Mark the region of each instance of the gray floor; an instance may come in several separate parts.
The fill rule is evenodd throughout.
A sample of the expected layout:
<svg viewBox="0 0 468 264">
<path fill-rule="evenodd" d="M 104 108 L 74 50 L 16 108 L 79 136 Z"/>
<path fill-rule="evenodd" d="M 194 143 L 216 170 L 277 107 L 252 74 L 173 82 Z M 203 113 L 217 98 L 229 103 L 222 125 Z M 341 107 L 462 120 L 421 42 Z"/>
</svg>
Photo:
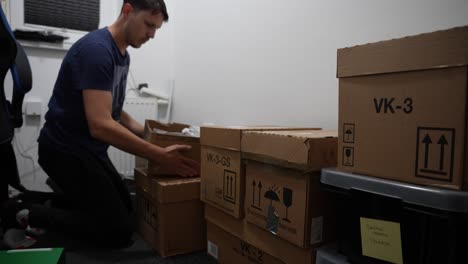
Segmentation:
<svg viewBox="0 0 468 264">
<path fill-rule="evenodd" d="M 197 252 L 189 254 L 163 258 L 158 255 L 146 242 L 142 240 L 139 234 L 135 233 L 133 237 L 134 243 L 130 247 L 122 249 L 94 249 L 83 243 L 69 240 L 65 240 L 62 236 L 49 233 L 48 235 L 41 237 L 37 244 L 31 248 L 65 247 L 65 263 L 70 264 L 108 264 L 112 263 L 127 264 L 142 264 L 146 263 L 155 264 L 159 263 L 164 264 L 196 264 L 200 263 L 213 264 L 217 262 L 214 259 L 207 255 L 205 251 Z M 0 242 L 0 250 L 6 250 L 2 244 Z"/>
<path fill-rule="evenodd" d="M 66 255 L 66 263 L 69 264 L 88 263 L 92 264 L 117 263 L 131 263 L 138 264 L 149 263 L 154 264 L 158 263 L 165 264 L 182 264 L 186 263 L 188 264 L 205 263 L 209 264 L 216 263 L 212 258 L 207 255 L 205 251 L 189 254 L 171 257 L 163 258 L 157 255 L 141 238 L 138 234 L 134 234 L 134 239 L 135 243 L 129 248 L 118 250 L 108 250 L 76 249 L 72 249 L 65 253 Z"/>
<path fill-rule="evenodd" d="M 47 232 L 47 234 L 41 237 L 33 248 L 40 247 L 65 247 L 65 263 L 70 264 L 106 264 L 110 263 L 129 264 L 141 264 L 145 263 L 156 264 L 190 264 L 202 264 L 200 263 L 213 264 L 217 262 L 214 259 L 207 255 L 205 251 L 171 257 L 162 258 L 143 240 L 139 234 L 135 233 L 133 237 L 134 243 L 128 248 L 116 250 L 107 249 L 95 249 L 86 244 L 62 236 L 64 235 Z M 129 184 L 129 189 L 132 195 L 133 202 L 135 202 L 135 187 L 132 180 Z M 0 250 L 6 250 L 3 245 L 0 240 Z M 0 238 L 2 233 L 0 231 Z M 136 226 L 136 217 L 135 224 Z"/>
</svg>

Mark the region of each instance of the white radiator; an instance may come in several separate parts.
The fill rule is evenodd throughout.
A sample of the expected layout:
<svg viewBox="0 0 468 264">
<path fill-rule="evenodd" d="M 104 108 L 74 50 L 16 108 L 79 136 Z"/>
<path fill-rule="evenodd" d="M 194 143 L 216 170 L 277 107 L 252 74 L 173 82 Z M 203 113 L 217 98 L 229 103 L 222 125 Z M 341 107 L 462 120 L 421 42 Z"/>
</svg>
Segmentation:
<svg viewBox="0 0 468 264">
<path fill-rule="evenodd" d="M 144 121 L 147 119 L 157 120 L 158 109 L 157 98 L 146 98 L 138 97 L 134 98 L 130 97 L 131 98 L 126 98 L 123 109 L 135 119 L 139 122 L 144 125 Z M 133 176 L 133 172 L 135 165 L 135 159 L 134 155 L 129 154 L 111 146 L 108 152 L 110 158 L 118 172 L 125 177 L 129 177 Z"/>
</svg>

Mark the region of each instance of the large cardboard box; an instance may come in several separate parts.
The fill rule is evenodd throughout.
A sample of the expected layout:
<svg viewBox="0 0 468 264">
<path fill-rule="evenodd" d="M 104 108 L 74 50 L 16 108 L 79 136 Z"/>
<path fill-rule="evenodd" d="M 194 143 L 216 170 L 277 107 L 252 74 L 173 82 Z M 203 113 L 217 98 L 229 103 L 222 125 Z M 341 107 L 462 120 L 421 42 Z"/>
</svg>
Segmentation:
<svg viewBox="0 0 468 264">
<path fill-rule="evenodd" d="M 268 232 L 257 227 L 249 223 L 243 219 L 236 219 L 220 210 L 205 203 L 205 217 L 209 223 L 214 224 L 230 234 L 238 238 L 266 254 L 276 259 L 281 263 L 306 264 L 314 263 L 315 257 L 315 249 L 304 249 L 296 246 L 280 238 L 273 236 Z M 266 264 L 270 262 L 262 262 Z"/>
<path fill-rule="evenodd" d="M 308 129 L 306 130 L 265 131 L 247 131 L 243 133 L 241 145 L 244 158 L 255 160 L 284 167 L 302 169 L 300 170 L 318 171 L 322 168 L 336 166 L 337 160 L 337 143 L 338 131 Z"/>
<path fill-rule="evenodd" d="M 332 225 L 332 204 L 330 195 L 320 189 L 320 172 L 305 173 L 300 171 L 252 161 L 247 161 L 246 166 L 246 220 L 251 223 L 263 229 L 300 247 L 307 248 L 312 245 L 316 246 L 333 238 L 334 231 Z"/>
<path fill-rule="evenodd" d="M 191 146 L 191 149 L 183 152 L 181 154 L 200 163 L 200 138 L 195 136 L 186 135 L 181 132 L 184 128 L 188 128 L 189 125 L 174 123 L 166 124 L 151 120 L 146 120 L 145 123 L 144 139 L 162 148 L 177 144 Z M 156 177 L 174 176 L 174 175 L 160 167 L 156 162 L 149 160 L 147 165 L 148 169 L 148 175 Z M 138 165 L 140 166 L 144 166 L 140 161 Z"/>
<path fill-rule="evenodd" d="M 245 157 L 249 159 L 246 163 L 246 200 L 245 204 L 246 220 L 298 246 L 306 248 L 312 245 L 316 246 L 324 241 L 328 241 L 334 238 L 334 208 L 330 195 L 320 189 L 320 169 L 324 167 L 336 166 L 337 156 L 337 131 L 311 131 L 276 131 L 246 132 L 242 140 L 242 149 Z M 254 159 L 261 162 L 251 161 Z"/>
<path fill-rule="evenodd" d="M 339 170 L 416 184 L 466 190 L 468 186 L 466 169 L 468 158 L 466 144 L 467 128 L 468 26 L 392 40 L 352 47 L 338 50 L 339 106 Z"/>
<path fill-rule="evenodd" d="M 290 128 L 273 126 L 267 127 L 230 127 L 206 126 L 201 128 L 201 197 L 202 201 L 220 209 L 236 218 L 243 218 L 244 179 L 244 169 L 241 162 L 241 141 L 244 132 L 249 131 L 276 130 L 292 130 L 301 128 Z"/>
<path fill-rule="evenodd" d="M 170 256 L 180 254 L 188 253 L 204 249 L 206 245 L 206 223 L 204 219 L 204 212 L 203 205 L 199 199 L 199 194 L 200 182 L 199 178 L 181 179 L 183 178 L 157 178 L 151 180 L 151 188 L 149 193 L 137 188 L 137 211 L 138 219 L 137 223 L 139 232 L 148 243 L 162 256 Z M 135 175 L 146 173 L 135 168 Z"/>
<path fill-rule="evenodd" d="M 256 264 L 260 263 L 277 264 L 282 264 L 283 262 L 262 251 L 262 250 L 223 230 L 223 229 L 208 221 L 207 224 L 207 253 L 216 259 L 217 263 L 222 264 Z"/>
</svg>

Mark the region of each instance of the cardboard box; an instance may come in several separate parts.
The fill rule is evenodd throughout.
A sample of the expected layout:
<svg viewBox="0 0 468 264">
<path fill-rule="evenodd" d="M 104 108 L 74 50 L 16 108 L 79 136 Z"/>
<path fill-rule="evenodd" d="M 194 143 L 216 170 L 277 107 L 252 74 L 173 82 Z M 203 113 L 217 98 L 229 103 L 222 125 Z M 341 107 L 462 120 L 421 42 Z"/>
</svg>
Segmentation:
<svg viewBox="0 0 468 264">
<path fill-rule="evenodd" d="M 246 164 L 246 220 L 276 235 L 291 242 L 298 246 L 306 248 L 334 238 L 333 204 L 329 195 L 321 190 L 319 180 L 321 168 L 335 166 L 337 161 L 337 131 L 297 130 L 299 131 L 261 131 L 245 132 L 242 141 L 243 158 L 250 159 Z M 261 162 L 255 162 L 250 160 L 256 160 Z M 270 163 L 275 165 L 265 164 Z"/>
<path fill-rule="evenodd" d="M 241 145 L 243 158 L 260 161 L 266 163 L 278 165 L 284 167 L 301 169 L 302 170 L 319 170 L 325 167 L 335 167 L 337 162 L 337 141 L 338 131 L 314 130 L 293 130 L 291 131 L 246 131 L 243 135 Z"/>
<path fill-rule="evenodd" d="M 148 166 L 148 160 L 144 158 L 137 156 L 135 156 L 135 168 L 139 168 L 142 169 L 147 170 Z"/>
<path fill-rule="evenodd" d="M 243 218 L 244 179 L 244 169 L 241 163 L 241 142 L 244 132 L 249 131 L 276 130 L 296 130 L 302 128 L 290 128 L 273 126 L 267 127 L 228 127 L 206 126 L 201 128 L 201 193 L 201 200 L 220 209 L 236 218 Z"/>
<path fill-rule="evenodd" d="M 246 166 L 246 221 L 256 225 L 261 228 L 300 247 L 306 248 L 319 245 L 324 241 L 329 241 L 334 238 L 334 229 L 332 217 L 333 205 L 330 195 L 320 189 L 320 171 L 305 173 L 300 171 L 252 161 L 247 161 Z"/>
<path fill-rule="evenodd" d="M 137 223 L 139 232 L 146 241 L 163 257 L 188 253 L 204 249 L 206 245 L 206 223 L 203 216 L 203 205 L 199 199 L 199 194 L 200 182 L 199 178 L 181 179 L 183 178 L 163 178 L 159 179 L 152 179 L 150 193 L 137 188 L 137 211 L 138 219 Z M 135 169 L 135 175 L 144 174 L 142 170 Z"/>
<path fill-rule="evenodd" d="M 151 192 L 151 177 L 148 176 L 146 172 L 148 170 L 144 168 L 135 168 L 134 173 L 135 183 L 136 187 L 150 194 Z"/>
<path fill-rule="evenodd" d="M 466 147 L 468 66 L 468 26 L 348 48 L 338 50 L 339 106 L 339 155 L 338 170 L 422 185 L 468 190 L 466 167 L 468 160 L 468 155 Z"/>
<path fill-rule="evenodd" d="M 303 249 L 275 236 L 273 236 L 268 232 L 246 222 L 245 219 L 236 219 L 220 210 L 205 203 L 205 217 L 209 223 L 212 223 L 219 227 L 228 233 L 236 237 L 278 260 L 282 263 L 307 264 L 314 263 L 315 257 L 315 249 Z"/>
<path fill-rule="evenodd" d="M 225 231 L 221 228 L 212 223 L 207 222 L 207 254 L 216 259 L 217 263 L 222 264 L 247 264 L 258 263 L 281 264 L 285 263 L 264 252 L 260 249 Z"/>
<path fill-rule="evenodd" d="M 189 128 L 189 125 L 181 124 L 177 123 L 165 124 L 152 120 L 146 120 L 145 123 L 144 139 L 162 148 L 177 144 L 191 146 L 191 149 L 180 153 L 199 163 L 200 161 L 200 138 L 194 136 L 186 135 L 180 132 L 185 128 Z M 173 174 L 161 168 L 156 162 L 149 160 L 147 165 L 148 169 L 148 175 L 156 177 L 174 176 Z M 144 165 L 143 163 L 138 165 Z"/>
</svg>

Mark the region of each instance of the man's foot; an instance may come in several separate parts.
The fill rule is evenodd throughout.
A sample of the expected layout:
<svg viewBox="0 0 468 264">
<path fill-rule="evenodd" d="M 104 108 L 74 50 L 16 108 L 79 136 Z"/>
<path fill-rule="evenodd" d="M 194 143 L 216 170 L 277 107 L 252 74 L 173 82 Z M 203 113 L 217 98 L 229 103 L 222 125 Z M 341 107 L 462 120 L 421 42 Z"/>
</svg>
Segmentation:
<svg viewBox="0 0 468 264">
<path fill-rule="evenodd" d="M 18 223 L 22 229 L 26 229 L 28 227 L 29 223 L 29 210 L 27 209 L 22 209 L 16 213 L 16 219 Z"/>
<path fill-rule="evenodd" d="M 25 230 L 26 234 L 30 236 L 35 237 L 43 235 L 46 233 L 46 230 L 42 228 L 35 228 L 28 225 L 26 229 Z"/>
<path fill-rule="evenodd" d="M 4 230 L 15 229 L 21 229 L 25 230 L 26 234 L 32 236 L 39 236 L 45 234 L 45 229 L 32 227 L 29 224 L 29 210 L 24 208 L 24 205 L 16 200 L 11 200 L 1 205 L 0 206 L 0 219 L 2 219 L 1 223 L 0 223 Z"/>
<path fill-rule="evenodd" d="M 24 210 L 20 210 L 16 215 L 16 219 L 20 226 L 21 227 L 24 229 L 25 229 L 27 235 L 34 236 L 38 236 L 42 235 L 46 233 L 45 229 L 32 227 L 29 224 L 29 210 L 27 209 L 22 209 Z"/>
<path fill-rule="evenodd" d="M 5 233 L 3 237 L 3 242 L 5 246 L 11 249 L 21 249 L 28 248 L 34 245 L 37 241 L 37 240 L 31 237 L 26 235 L 25 230 L 19 229 L 8 229 Z"/>
</svg>

